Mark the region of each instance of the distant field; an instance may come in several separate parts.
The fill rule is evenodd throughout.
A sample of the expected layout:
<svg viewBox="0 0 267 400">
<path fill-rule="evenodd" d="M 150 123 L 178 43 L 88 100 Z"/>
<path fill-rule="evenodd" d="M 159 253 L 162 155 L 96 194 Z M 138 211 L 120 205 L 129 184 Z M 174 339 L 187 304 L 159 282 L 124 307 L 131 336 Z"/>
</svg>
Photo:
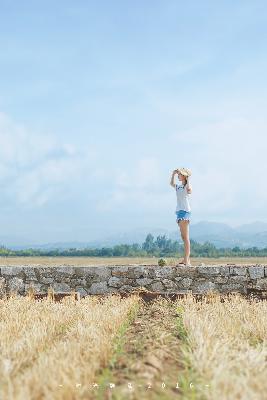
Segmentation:
<svg viewBox="0 0 267 400">
<path fill-rule="evenodd" d="M 49 265 L 53 266 L 62 265 L 120 265 L 136 264 L 145 265 L 157 264 L 159 258 L 155 257 L 116 257 L 0 257 L 0 265 Z M 235 258 L 231 257 L 209 258 L 199 257 L 201 258 L 191 258 L 191 264 L 194 266 L 202 263 L 207 264 L 225 264 L 229 263 L 242 264 L 267 264 L 267 257 L 241 257 Z M 182 260 L 182 257 L 178 258 L 165 258 L 165 259 L 169 265 L 175 265 L 177 262 Z"/>
</svg>

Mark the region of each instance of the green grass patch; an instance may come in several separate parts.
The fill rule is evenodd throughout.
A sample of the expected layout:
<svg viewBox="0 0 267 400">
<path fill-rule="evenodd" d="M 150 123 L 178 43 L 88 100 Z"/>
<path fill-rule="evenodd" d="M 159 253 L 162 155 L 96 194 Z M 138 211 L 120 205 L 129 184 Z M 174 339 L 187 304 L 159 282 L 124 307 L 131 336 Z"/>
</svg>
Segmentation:
<svg viewBox="0 0 267 400">
<path fill-rule="evenodd" d="M 203 387 L 205 384 L 198 374 L 198 371 L 194 369 L 191 363 L 190 357 L 190 353 L 192 350 L 189 343 L 188 333 L 183 323 L 183 317 L 184 309 L 181 304 L 176 307 L 176 323 L 178 334 L 179 339 L 181 340 L 181 344 L 180 349 L 183 356 L 182 362 L 183 368 L 178 378 L 179 387 L 181 391 L 181 400 L 206 400 L 206 396 L 204 396 L 199 390 L 199 386 Z"/>
<path fill-rule="evenodd" d="M 112 349 L 113 349 L 111 357 L 107 366 L 101 370 L 100 375 L 97 380 L 99 387 L 96 391 L 96 399 L 101 400 L 105 397 L 104 393 L 108 390 L 116 390 L 116 388 L 112 389 L 109 389 L 109 383 L 113 383 L 113 371 L 115 368 L 116 363 L 119 357 L 123 354 L 126 341 L 127 341 L 126 332 L 128 328 L 135 319 L 137 315 L 138 311 L 140 307 L 140 303 L 137 303 L 134 307 L 130 309 L 129 313 L 127 318 L 121 326 L 114 340 L 113 339 Z"/>
</svg>

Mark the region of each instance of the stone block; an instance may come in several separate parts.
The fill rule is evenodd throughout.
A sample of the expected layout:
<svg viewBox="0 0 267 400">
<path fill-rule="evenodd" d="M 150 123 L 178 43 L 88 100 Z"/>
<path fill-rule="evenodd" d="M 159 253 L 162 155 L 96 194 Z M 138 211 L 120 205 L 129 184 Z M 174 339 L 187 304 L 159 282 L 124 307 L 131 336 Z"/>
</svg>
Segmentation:
<svg viewBox="0 0 267 400">
<path fill-rule="evenodd" d="M 32 267 L 27 266 L 29 267 L 24 267 L 23 270 L 24 273 L 26 278 L 26 282 L 27 280 L 29 281 L 33 281 L 37 280 L 37 277 L 35 273 L 35 269 L 36 268 Z"/>
<path fill-rule="evenodd" d="M 169 279 L 163 279 L 162 282 L 165 288 L 168 289 L 176 289 L 177 287 L 176 283 L 173 281 Z"/>
<path fill-rule="evenodd" d="M 249 279 L 249 277 L 240 275 L 234 275 L 229 277 L 228 281 L 229 285 L 231 283 L 238 283 L 243 284 L 243 283 L 248 281 Z"/>
<path fill-rule="evenodd" d="M 16 276 L 22 273 L 23 273 L 24 269 L 22 266 L 1 266 L 1 275 L 12 276 Z"/>
<path fill-rule="evenodd" d="M 35 272 L 35 275 L 38 277 L 44 276 L 46 277 L 50 277 L 54 275 L 55 269 L 57 267 L 47 267 L 39 266 L 34 268 Z"/>
<path fill-rule="evenodd" d="M 11 291 L 12 290 L 18 292 L 20 294 L 24 293 L 25 288 L 25 284 L 22 278 L 14 277 L 10 279 L 9 280 L 7 284 L 7 288 Z"/>
<path fill-rule="evenodd" d="M 140 279 L 136 279 L 136 283 L 140 286 L 146 286 L 152 283 L 153 281 L 153 279 L 149 278 L 138 278 Z"/>
<path fill-rule="evenodd" d="M 80 293 L 80 296 L 83 297 L 87 296 L 88 294 L 84 287 L 78 287 L 80 286 L 76 287 L 75 286 L 75 291 Z"/>
<path fill-rule="evenodd" d="M 118 292 L 122 293 L 126 292 L 129 293 L 133 291 L 134 289 L 132 286 L 128 285 L 125 285 L 121 286 L 118 290 Z"/>
<path fill-rule="evenodd" d="M 74 267 L 74 272 L 75 276 L 79 277 L 83 277 L 87 278 L 90 277 L 94 277 L 94 273 L 89 265 L 88 267 L 85 266 L 80 266 L 78 267 Z"/>
<path fill-rule="evenodd" d="M 264 266 L 250 266 L 249 269 L 249 274 L 252 279 L 256 279 L 263 278 L 264 276 Z"/>
<path fill-rule="evenodd" d="M 49 277 L 43 276 L 41 278 L 40 276 L 39 282 L 43 284 L 50 284 L 54 282 L 55 281 L 53 277 Z"/>
<path fill-rule="evenodd" d="M 236 291 L 238 292 L 245 293 L 247 292 L 246 286 L 241 284 L 235 283 L 231 283 L 229 284 L 224 284 L 219 287 L 220 291 L 224 293 L 228 293 Z"/>
<path fill-rule="evenodd" d="M 109 292 L 107 285 L 107 282 L 95 282 L 97 283 L 92 283 L 91 287 L 88 289 L 88 293 L 91 294 L 104 294 Z"/>
<path fill-rule="evenodd" d="M 165 266 L 163 267 L 156 267 L 155 270 L 155 276 L 159 278 L 168 279 L 169 279 L 175 276 L 176 272 L 175 268 L 170 266 Z"/>
<path fill-rule="evenodd" d="M 36 293 L 40 293 L 42 285 L 43 284 L 33 281 L 25 283 L 25 293 L 27 293 L 30 288 L 33 288 L 34 289 Z"/>
<path fill-rule="evenodd" d="M 257 279 L 255 287 L 256 289 L 267 290 L 267 277 L 261 279 Z"/>
<path fill-rule="evenodd" d="M 222 266 L 218 267 L 220 268 L 220 275 L 224 276 L 228 276 L 230 273 L 230 267 L 228 266 Z"/>
<path fill-rule="evenodd" d="M 72 276 L 75 272 L 75 268 L 71 266 L 56 266 L 55 269 L 56 274 L 59 275 L 68 276 Z"/>
<path fill-rule="evenodd" d="M 229 278 L 227 277 L 229 276 L 216 276 L 214 279 L 214 283 L 223 284 L 227 283 Z"/>
<path fill-rule="evenodd" d="M 150 287 L 152 291 L 159 292 L 164 291 L 164 287 L 160 281 L 156 282 L 155 282 L 150 285 Z"/>
<path fill-rule="evenodd" d="M 111 275 L 111 268 L 108 266 L 95 266 L 91 267 L 91 266 L 89 267 L 94 276 L 95 276 L 99 277 L 101 281 L 102 281 L 110 277 Z"/>
<path fill-rule="evenodd" d="M 63 282 L 53 282 L 51 285 L 51 286 L 54 290 L 56 292 L 69 292 L 73 290 L 70 286 Z"/>
<path fill-rule="evenodd" d="M 239 266 L 241 267 L 230 267 L 230 273 L 231 275 L 235 275 L 246 276 L 247 274 L 247 267 L 243 266 Z"/>
<path fill-rule="evenodd" d="M 197 267 L 199 275 L 210 276 L 215 275 L 219 275 L 220 273 L 220 268 L 222 267 L 214 266 L 199 266 Z"/>
<path fill-rule="evenodd" d="M 207 292 L 211 290 L 217 291 L 216 290 L 217 287 L 215 283 L 210 281 L 203 281 L 201 282 L 195 282 L 194 287 L 194 292 L 203 293 Z"/>
<path fill-rule="evenodd" d="M 174 266 L 176 267 L 172 267 L 174 271 L 174 276 L 177 277 L 190 277 L 192 278 L 197 276 L 198 274 L 198 268 L 200 267 L 196 266 L 187 267 L 185 266 Z"/>
<path fill-rule="evenodd" d="M 128 271 L 129 271 L 129 267 L 126 265 L 124 266 L 112 266 L 111 269 L 111 276 L 118 276 L 116 277 L 124 276 L 128 277 L 129 276 Z"/>
<path fill-rule="evenodd" d="M 123 286 L 123 279 L 125 278 L 121 277 L 123 278 L 117 278 L 119 277 L 112 276 L 108 281 L 108 286 L 111 287 L 118 287 L 116 288 Z"/>
<path fill-rule="evenodd" d="M 184 278 L 178 283 L 182 285 L 182 287 L 187 288 L 189 288 L 193 281 L 191 278 Z"/>
</svg>

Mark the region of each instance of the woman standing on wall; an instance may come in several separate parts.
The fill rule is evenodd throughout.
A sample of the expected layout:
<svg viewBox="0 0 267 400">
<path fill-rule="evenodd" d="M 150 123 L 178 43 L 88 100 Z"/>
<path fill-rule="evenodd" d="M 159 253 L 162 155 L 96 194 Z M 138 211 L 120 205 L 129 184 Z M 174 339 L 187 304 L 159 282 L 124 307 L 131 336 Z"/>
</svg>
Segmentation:
<svg viewBox="0 0 267 400">
<path fill-rule="evenodd" d="M 184 257 L 183 261 L 179 262 L 176 266 L 191 266 L 190 261 L 190 249 L 189 230 L 189 226 L 191 214 L 191 207 L 189 203 L 189 196 L 192 192 L 191 182 L 190 184 L 189 179 L 191 175 L 191 170 L 184 168 L 180 168 L 173 171 L 170 183 L 172 187 L 174 187 L 176 191 L 177 201 L 176 212 L 176 221 L 180 227 L 180 231 L 184 244 Z M 179 175 L 178 176 L 178 180 L 181 181 L 181 184 L 175 184 L 174 181 L 175 174 Z"/>
</svg>

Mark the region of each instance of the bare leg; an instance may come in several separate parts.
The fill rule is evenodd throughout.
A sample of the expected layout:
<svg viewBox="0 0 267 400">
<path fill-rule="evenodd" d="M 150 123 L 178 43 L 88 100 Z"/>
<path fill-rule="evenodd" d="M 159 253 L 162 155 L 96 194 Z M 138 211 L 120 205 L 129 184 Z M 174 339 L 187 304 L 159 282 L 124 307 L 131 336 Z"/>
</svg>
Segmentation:
<svg viewBox="0 0 267 400">
<path fill-rule="evenodd" d="M 182 239 L 183 239 L 184 243 L 184 261 L 186 264 L 190 264 L 190 249 L 189 230 L 189 221 L 187 220 L 180 220 L 179 223 L 180 230 Z"/>
</svg>

